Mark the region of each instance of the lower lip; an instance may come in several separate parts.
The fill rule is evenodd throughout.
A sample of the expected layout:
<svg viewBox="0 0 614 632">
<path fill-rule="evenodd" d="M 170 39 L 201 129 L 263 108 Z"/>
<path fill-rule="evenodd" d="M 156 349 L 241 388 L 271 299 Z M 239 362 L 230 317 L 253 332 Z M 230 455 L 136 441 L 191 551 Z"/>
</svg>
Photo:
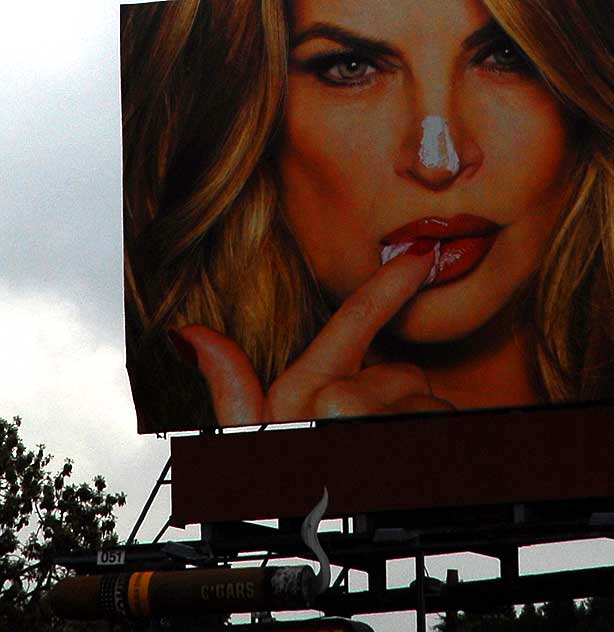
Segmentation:
<svg viewBox="0 0 614 632">
<path fill-rule="evenodd" d="M 487 255 L 497 238 L 497 233 L 492 233 L 487 235 L 454 239 L 441 242 L 439 263 L 435 280 L 430 287 L 436 287 L 453 281 L 473 271 Z"/>
</svg>

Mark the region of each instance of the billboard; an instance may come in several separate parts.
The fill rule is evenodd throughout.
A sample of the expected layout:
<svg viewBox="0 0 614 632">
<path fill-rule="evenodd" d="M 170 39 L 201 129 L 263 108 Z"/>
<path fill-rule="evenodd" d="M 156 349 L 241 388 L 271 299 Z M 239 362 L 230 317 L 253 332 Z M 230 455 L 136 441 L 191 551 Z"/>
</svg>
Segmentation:
<svg viewBox="0 0 614 632">
<path fill-rule="evenodd" d="M 395 416 L 432 411 L 496 409 L 612 399 L 613 384 L 614 232 L 612 228 L 612 82 L 606 6 L 544 0 L 540 2 L 387 0 L 383 2 L 296 0 L 181 0 L 122 6 L 122 71 L 127 362 L 141 433 L 318 419 Z"/>
</svg>

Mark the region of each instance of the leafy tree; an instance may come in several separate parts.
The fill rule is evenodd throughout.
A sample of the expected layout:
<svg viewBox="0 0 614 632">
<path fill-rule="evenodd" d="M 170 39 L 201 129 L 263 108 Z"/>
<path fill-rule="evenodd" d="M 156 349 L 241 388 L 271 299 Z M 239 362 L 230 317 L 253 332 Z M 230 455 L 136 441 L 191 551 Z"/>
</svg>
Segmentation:
<svg viewBox="0 0 614 632">
<path fill-rule="evenodd" d="M 577 607 L 573 599 L 566 599 L 547 602 L 540 609 L 545 622 L 544 630 L 548 632 L 574 632 L 578 620 L 577 613 Z"/>
<path fill-rule="evenodd" d="M 614 629 L 614 597 L 593 597 L 588 600 L 586 611 L 587 617 L 595 621 L 598 620 L 602 620 L 608 624 Z"/>
<path fill-rule="evenodd" d="M 453 624 L 447 621 L 445 616 L 435 627 L 436 632 L 505 632 L 512 631 L 517 629 L 517 621 L 514 609 L 510 606 L 495 613 L 482 614 L 468 613 L 459 613 L 457 623 Z"/>
<path fill-rule="evenodd" d="M 543 618 L 536 608 L 534 604 L 530 603 L 524 605 L 518 617 L 518 630 L 525 630 L 528 632 L 538 632 L 544 630 L 544 625 Z"/>
<path fill-rule="evenodd" d="M 486 614 L 458 613 L 458 624 L 453 624 L 442 617 L 440 623 L 435 626 L 436 632 L 505 632 L 510 631 L 547 632 L 551 630 L 559 632 L 614 632 L 614 597 L 594 597 L 578 604 L 572 599 L 548 602 L 538 608 L 531 604 L 526 604 L 517 618 L 511 608 L 502 612 Z"/>
<path fill-rule="evenodd" d="M 117 543 L 114 510 L 125 505 L 125 494 L 105 493 L 106 484 L 103 476 L 95 476 L 93 486 L 86 483 L 76 484 L 67 482 L 72 472 L 72 461 L 67 458 L 58 472 L 53 473 L 48 469 L 53 457 L 45 452 L 45 447 L 41 444 L 33 451 L 26 448 L 19 437 L 20 417 L 14 417 L 12 423 L 0 417 L 0 632 L 66 632 L 79 628 L 61 622 L 53 617 L 45 603 L 45 596 L 54 583 L 67 575 L 68 571 L 54 564 L 54 556 L 81 549 L 95 549 Z"/>
</svg>

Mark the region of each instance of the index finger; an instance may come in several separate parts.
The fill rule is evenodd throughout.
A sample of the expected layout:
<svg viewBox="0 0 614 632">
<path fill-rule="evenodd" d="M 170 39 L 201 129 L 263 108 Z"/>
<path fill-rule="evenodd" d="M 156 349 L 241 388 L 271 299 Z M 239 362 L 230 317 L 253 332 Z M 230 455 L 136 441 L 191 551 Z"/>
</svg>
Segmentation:
<svg viewBox="0 0 614 632">
<path fill-rule="evenodd" d="M 347 376 L 355 374 L 360 369 L 364 356 L 377 332 L 413 297 L 427 277 L 434 263 L 434 255 L 432 251 L 424 255 L 418 256 L 407 254 L 399 256 L 380 268 L 371 278 L 347 298 L 312 342 L 293 367 L 330 375 Z"/>
</svg>

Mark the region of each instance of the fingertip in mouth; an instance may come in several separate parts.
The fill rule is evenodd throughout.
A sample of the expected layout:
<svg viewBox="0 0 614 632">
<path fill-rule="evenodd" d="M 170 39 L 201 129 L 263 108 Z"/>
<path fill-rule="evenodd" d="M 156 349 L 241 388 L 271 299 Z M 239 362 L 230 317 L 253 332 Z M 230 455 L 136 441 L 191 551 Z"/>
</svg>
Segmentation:
<svg viewBox="0 0 614 632">
<path fill-rule="evenodd" d="M 433 249 L 434 255 L 434 260 L 428 275 L 421 285 L 419 289 L 424 289 L 429 287 L 435 283 L 439 270 L 441 254 L 441 242 L 438 240 Z"/>
<path fill-rule="evenodd" d="M 437 240 L 430 240 L 421 239 L 414 241 L 410 241 L 406 243 L 386 245 L 381 250 L 380 257 L 382 266 L 386 264 L 399 256 L 407 254 L 412 254 L 418 256 L 422 256 L 430 252 L 434 252 L 434 259 L 428 274 L 419 289 L 424 289 L 430 287 L 436 280 L 439 269 L 441 256 L 441 242 Z"/>
</svg>

